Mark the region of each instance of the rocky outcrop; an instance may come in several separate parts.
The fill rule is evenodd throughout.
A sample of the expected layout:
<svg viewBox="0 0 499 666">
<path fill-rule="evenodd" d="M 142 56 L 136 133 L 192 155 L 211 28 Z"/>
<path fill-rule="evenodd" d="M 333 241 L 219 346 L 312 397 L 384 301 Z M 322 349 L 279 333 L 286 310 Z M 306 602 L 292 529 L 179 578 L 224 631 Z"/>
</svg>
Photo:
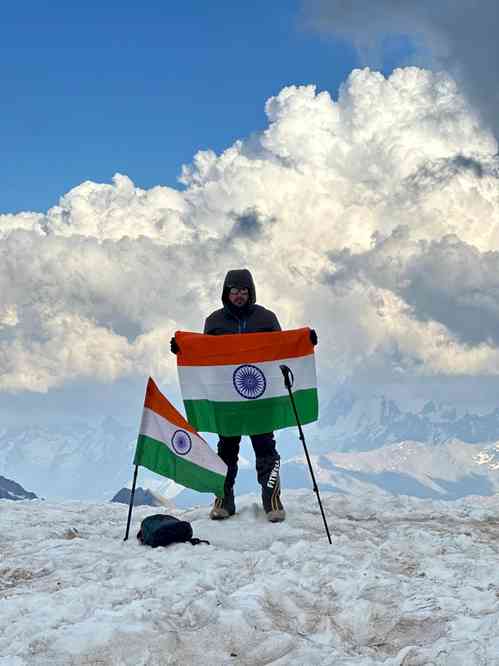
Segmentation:
<svg viewBox="0 0 499 666">
<path fill-rule="evenodd" d="M 14 481 L 1 476 L 0 477 L 0 499 L 19 500 L 30 499 L 37 499 L 37 495 L 34 493 L 26 491 L 22 486 Z"/>
<path fill-rule="evenodd" d="M 133 505 L 138 506 L 144 505 L 151 506 L 163 506 L 165 503 L 148 489 L 144 489 L 139 487 L 135 489 Z M 130 504 L 131 489 L 127 488 L 123 488 L 112 498 L 111 502 L 122 503 L 128 505 Z"/>
</svg>

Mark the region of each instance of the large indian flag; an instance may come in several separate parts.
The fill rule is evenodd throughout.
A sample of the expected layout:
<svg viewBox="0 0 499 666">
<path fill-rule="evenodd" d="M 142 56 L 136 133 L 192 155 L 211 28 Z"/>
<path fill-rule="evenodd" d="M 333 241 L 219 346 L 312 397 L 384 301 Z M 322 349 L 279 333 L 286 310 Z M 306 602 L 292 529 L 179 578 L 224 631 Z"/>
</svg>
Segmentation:
<svg viewBox="0 0 499 666">
<path fill-rule="evenodd" d="M 147 386 L 143 413 L 135 456 L 134 464 L 146 467 L 152 471 L 169 478 L 184 486 L 203 492 L 209 492 L 223 497 L 227 466 L 205 441 L 174 407 L 159 390 L 150 377 Z"/>
<path fill-rule="evenodd" d="M 292 331 L 214 336 L 185 332 L 177 332 L 175 337 L 180 349 L 177 358 L 179 379 L 188 420 L 200 431 L 217 433 L 228 436 L 265 433 L 297 424 L 288 392 L 279 366 L 285 364 L 291 369 L 294 379 L 293 392 L 301 424 L 313 422 L 318 419 L 318 403 L 314 348 L 310 340 L 310 328 L 303 328 Z"/>
</svg>

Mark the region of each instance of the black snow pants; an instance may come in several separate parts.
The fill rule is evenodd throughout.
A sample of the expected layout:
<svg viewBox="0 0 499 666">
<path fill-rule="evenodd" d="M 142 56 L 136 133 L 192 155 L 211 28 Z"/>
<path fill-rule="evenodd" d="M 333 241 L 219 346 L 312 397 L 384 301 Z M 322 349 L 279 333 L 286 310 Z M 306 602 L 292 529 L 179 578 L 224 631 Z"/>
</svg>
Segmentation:
<svg viewBox="0 0 499 666">
<path fill-rule="evenodd" d="M 256 459 L 256 469 L 258 481 L 262 488 L 262 498 L 265 510 L 271 510 L 270 499 L 273 495 L 279 494 L 280 486 L 279 470 L 280 466 L 280 457 L 277 451 L 273 432 L 250 436 Z M 225 484 L 225 494 L 232 494 L 234 485 L 238 470 L 238 459 L 240 447 L 241 436 L 220 436 L 218 447 L 218 454 L 227 465 L 228 469 Z"/>
</svg>

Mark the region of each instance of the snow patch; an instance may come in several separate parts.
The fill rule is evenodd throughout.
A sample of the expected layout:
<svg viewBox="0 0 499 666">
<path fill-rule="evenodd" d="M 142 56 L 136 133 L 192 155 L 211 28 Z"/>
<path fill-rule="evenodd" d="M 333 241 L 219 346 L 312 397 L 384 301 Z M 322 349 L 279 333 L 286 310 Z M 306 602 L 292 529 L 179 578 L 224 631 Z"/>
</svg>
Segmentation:
<svg viewBox="0 0 499 666">
<path fill-rule="evenodd" d="M 196 536 L 209 539 L 212 545 L 177 544 L 166 549 L 151 549 L 139 545 L 134 536 L 141 519 L 158 510 L 135 508 L 130 539 L 123 543 L 127 506 L 105 504 L 0 501 L 0 644 L 0 666 L 29 666 L 105 664 L 111 666 L 159 666 L 178 664 L 236 665 L 283 664 L 381 666 L 428 664 L 495 664 L 499 653 L 499 575 L 497 557 L 499 497 L 473 497 L 453 503 L 390 497 L 375 491 L 354 498 L 325 493 L 322 498 L 334 542 L 328 545 L 314 493 L 298 490 L 283 495 L 288 517 L 284 524 L 269 525 L 255 496 L 238 497 L 238 514 L 223 523 L 208 520 L 206 508 L 194 508 L 176 513 L 191 522 Z M 77 528 L 80 538 L 64 539 L 65 532 Z"/>
</svg>

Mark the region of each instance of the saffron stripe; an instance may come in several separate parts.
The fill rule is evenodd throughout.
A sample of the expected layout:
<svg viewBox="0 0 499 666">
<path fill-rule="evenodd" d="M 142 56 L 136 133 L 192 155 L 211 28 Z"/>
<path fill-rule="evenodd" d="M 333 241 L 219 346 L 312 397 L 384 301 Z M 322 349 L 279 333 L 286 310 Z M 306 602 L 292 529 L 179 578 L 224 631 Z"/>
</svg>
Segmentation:
<svg viewBox="0 0 499 666">
<path fill-rule="evenodd" d="M 175 408 L 159 390 L 152 378 L 149 378 L 146 391 L 144 407 L 154 411 L 168 421 L 183 429 L 187 430 L 192 433 L 197 434 L 195 430 L 179 412 Z"/>
<path fill-rule="evenodd" d="M 241 402 L 221 402 L 205 400 L 185 400 L 184 404 L 189 421 L 199 431 L 215 433 L 227 436 L 259 434 L 286 427 L 297 426 L 289 395 L 279 397 Z M 299 417 L 302 424 L 310 423 L 318 419 L 318 407 L 317 390 L 313 388 L 293 393 Z"/>
<path fill-rule="evenodd" d="M 309 355 L 313 353 L 314 348 L 310 340 L 310 328 L 302 328 L 294 330 L 264 333 L 254 333 L 214 336 L 187 332 L 176 332 L 175 337 L 180 349 L 177 355 L 177 365 L 182 366 L 215 366 L 219 365 L 264 362 Z"/>
</svg>

